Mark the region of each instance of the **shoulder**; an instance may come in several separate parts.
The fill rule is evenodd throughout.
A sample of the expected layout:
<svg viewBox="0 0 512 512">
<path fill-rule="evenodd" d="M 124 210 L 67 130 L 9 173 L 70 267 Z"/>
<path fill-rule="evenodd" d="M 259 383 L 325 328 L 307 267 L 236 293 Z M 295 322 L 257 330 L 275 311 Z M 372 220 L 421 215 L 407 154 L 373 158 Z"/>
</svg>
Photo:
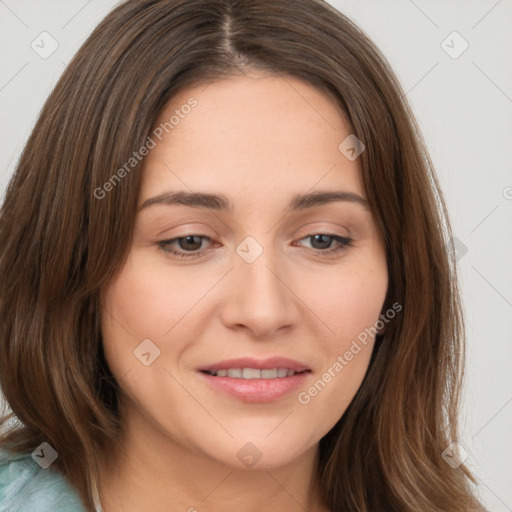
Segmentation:
<svg viewBox="0 0 512 512">
<path fill-rule="evenodd" d="M 84 512 L 85 510 L 77 493 L 60 473 L 50 468 L 44 469 L 39 466 L 32 457 L 30 453 L 16 454 L 0 448 L 0 512 Z"/>
</svg>

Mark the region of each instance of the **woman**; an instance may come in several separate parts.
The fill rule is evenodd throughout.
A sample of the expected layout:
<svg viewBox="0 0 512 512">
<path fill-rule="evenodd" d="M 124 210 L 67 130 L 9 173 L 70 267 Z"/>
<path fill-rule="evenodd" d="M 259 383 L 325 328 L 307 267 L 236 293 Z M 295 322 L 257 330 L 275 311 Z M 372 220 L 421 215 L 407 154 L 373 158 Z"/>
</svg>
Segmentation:
<svg viewBox="0 0 512 512">
<path fill-rule="evenodd" d="M 2 437 L 1 510 L 95 510 L 110 511 L 219 510 L 234 506 L 241 510 L 395 511 L 482 510 L 471 486 L 475 481 L 458 450 L 458 405 L 464 352 L 463 329 L 453 257 L 445 248 L 452 232 L 432 166 L 403 93 L 384 57 L 356 26 L 322 0 L 277 1 L 127 0 L 108 15 L 79 50 L 46 103 L 9 186 L 0 216 L 0 326 L 0 387 L 17 420 Z"/>
</svg>

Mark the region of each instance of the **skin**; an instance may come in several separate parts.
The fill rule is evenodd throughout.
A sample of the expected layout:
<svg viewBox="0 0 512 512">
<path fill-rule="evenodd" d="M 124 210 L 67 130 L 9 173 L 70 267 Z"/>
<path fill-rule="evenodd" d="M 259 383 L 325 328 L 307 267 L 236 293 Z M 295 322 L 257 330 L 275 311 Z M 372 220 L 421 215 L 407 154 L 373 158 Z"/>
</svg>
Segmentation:
<svg viewBox="0 0 512 512">
<path fill-rule="evenodd" d="M 357 335 L 377 322 L 382 309 L 388 284 L 385 249 L 371 212 L 358 203 L 339 201 L 291 212 L 286 208 L 293 195 L 316 191 L 350 191 L 365 198 L 359 158 L 351 162 L 337 148 L 353 130 L 334 100 L 299 79 L 250 74 L 182 90 L 162 112 L 158 125 L 193 97 L 199 102 L 144 158 L 140 202 L 167 191 L 198 191 L 225 195 L 235 204 L 233 212 L 160 204 L 139 210 L 127 263 L 102 293 L 102 327 L 107 360 L 123 391 L 120 402 L 123 425 L 122 452 L 105 455 L 100 493 L 104 511 L 224 511 L 227 504 L 238 511 L 327 511 L 316 493 L 312 476 L 319 440 L 337 423 L 359 388 L 369 364 L 374 338 L 306 404 L 298 402 L 298 392 L 309 389 L 348 349 Z M 196 368 L 226 359 L 249 356 L 259 359 L 277 355 L 305 362 L 311 370 L 300 390 L 270 403 L 248 403 L 222 394 L 200 379 Z M 178 252 L 204 252 L 192 260 L 165 253 L 157 242 L 190 235 L 206 235 L 213 239 L 170 244 Z M 134 349 L 148 337 L 160 350 L 160 356 L 147 367 L 134 356 Z M 264 250 L 254 262 L 248 263 L 235 252 L 238 245 L 250 235 Z M 353 238 L 353 244 L 327 256 L 326 250 L 340 246 L 333 238 L 315 243 L 314 234 L 331 234 Z M 236 453 L 250 441 L 262 457 L 253 467 L 246 466 Z"/>
</svg>

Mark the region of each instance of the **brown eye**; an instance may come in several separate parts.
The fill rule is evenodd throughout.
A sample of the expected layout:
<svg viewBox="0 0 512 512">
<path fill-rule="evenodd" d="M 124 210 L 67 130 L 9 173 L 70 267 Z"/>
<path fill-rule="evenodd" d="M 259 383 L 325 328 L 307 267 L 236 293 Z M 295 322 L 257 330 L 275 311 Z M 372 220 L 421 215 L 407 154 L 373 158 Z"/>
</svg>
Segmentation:
<svg viewBox="0 0 512 512">
<path fill-rule="evenodd" d="M 343 250 L 352 245 L 353 239 L 332 234 L 322 233 L 318 234 L 314 234 L 306 236 L 301 240 L 312 239 L 311 248 L 315 255 L 326 255 L 336 253 Z M 337 244 L 331 249 L 333 243 Z"/>
<path fill-rule="evenodd" d="M 178 237 L 168 240 L 158 242 L 158 246 L 166 253 L 185 258 L 191 258 L 199 256 L 204 252 L 201 248 L 203 240 L 210 242 L 211 238 L 207 236 L 193 234 L 182 237 Z"/>
<path fill-rule="evenodd" d="M 196 235 L 188 235 L 190 236 L 182 237 L 178 238 L 177 240 L 179 248 L 188 251 L 188 250 L 193 251 L 200 249 L 202 244 L 202 240 L 200 236 Z"/>
<path fill-rule="evenodd" d="M 327 249 L 331 246 L 334 239 L 334 237 L 327 235 L 322 234 L 318 234 L 310 237 L 312 241 L 312 244 L 313 248 L 318 249 Z M 314 246 L 318 243 L 316 247 Z"/>
</svg>

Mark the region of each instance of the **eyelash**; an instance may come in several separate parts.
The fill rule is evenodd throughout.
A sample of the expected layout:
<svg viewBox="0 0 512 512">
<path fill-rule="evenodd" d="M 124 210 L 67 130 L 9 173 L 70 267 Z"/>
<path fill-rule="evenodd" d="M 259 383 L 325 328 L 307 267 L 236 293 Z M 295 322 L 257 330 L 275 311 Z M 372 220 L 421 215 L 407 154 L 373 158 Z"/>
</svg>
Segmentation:
<svg viewBox="0 0 512 512">
<path fill-rule="evenodd" d="M 190 237 L 198 237 L 208 242 L 211 242 L 211 237 L 205 235 L 193 234 L 188 235 L 158 242 L 157 244 L 164 253 L 186 259 L 193 259 L 202 256 L 206 250 L 194 252 L 180 252 L 173 249 L 168 249 L 166 248 L 174 242 Z M 353 239 L 332 234 L 326 233 L 316 233 L 314 234 L 308 235 L 299 240 L 299 241 L 319 235 L 325 236 L 331 238 L 340 244 L 339 246 L 333 249 L 320 250 L 316 249 L 309 250 L 316 256 L 321 256 L 332 255 L 353 246 Z"/>
</svg>

